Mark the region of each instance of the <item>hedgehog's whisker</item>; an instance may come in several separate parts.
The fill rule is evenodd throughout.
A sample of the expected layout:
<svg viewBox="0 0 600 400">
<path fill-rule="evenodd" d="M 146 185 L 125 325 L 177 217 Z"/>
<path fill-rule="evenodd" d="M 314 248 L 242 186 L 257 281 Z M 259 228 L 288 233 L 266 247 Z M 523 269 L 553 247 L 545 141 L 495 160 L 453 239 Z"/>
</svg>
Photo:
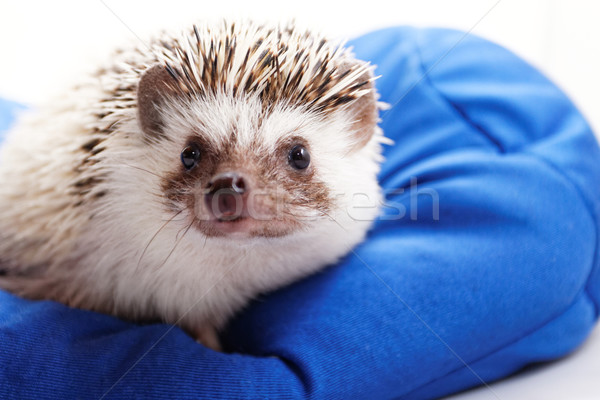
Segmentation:
<svg viewBox="0 0 600 400">
<path fill-rule="evenodd" d="M 341 228 L 345 231 L 348 231 L 345 227 L 341 225 L 338 221 L 326 212 L 321 210 L 321 213 L 326 216 L 334 222 Z"/>
<path fill-rule="evenodd" d="M 305 210 L 307 211 L 306 213 L 292 212 L 291 212 L 287 210 L 283 210 L 283 214 L 291 217 L 297 222 L 302 222 L 302 219 L 307 218 L 316 217 L 318 216 L 311 213 L 310 214 L 310 210 Z M 318 215 L 321 216 L 323 215 Z"/>
<path fill-rule="evenodd" d="M 128 166 L 128 167 L 136 169 L 141 171 L 146 172 L 150 174 L 159 178 L 164 179 L 161 176 L 149 170 L 133 165 L 125 163 L 122 163 L 122 165 Z"/>
<path fill-rule="evenodd" d="M 174 252 L 181 241 L 185 236 L 188 232 L 192 226 L 195 220 L 191 220 L 193 221 L 186 227 L 184 232 L 182 236 L 177 239 L 173 247 L 165 259 L 161 264 L 161 265 L 156 268 L 157 270 L 163 267 Z"/>
<path fill-rule="evenodd" d="M 145 247 L 138 260 L 137 266 L 136 267 L 136 271 L 138 270 L 141 264 L 141 262 L 146 252 L 151 244 L 161 231 L 171 222 L 178 216 L 182 213 L 183 210 L 181 210 L 176 213 L 161 226 L 152 237 Z"/>
</svg>

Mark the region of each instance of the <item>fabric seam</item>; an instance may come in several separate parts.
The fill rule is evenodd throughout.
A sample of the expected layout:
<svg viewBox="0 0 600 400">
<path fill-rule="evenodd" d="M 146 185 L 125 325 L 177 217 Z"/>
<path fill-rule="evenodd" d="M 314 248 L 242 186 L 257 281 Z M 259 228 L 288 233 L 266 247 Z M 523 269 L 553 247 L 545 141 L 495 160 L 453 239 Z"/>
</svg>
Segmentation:
<svg viewBox="0 0 600 400">
<path fill-rule="evenodd" d="M 598 226 L 598 218 L 590 208 L 585 196 L 577 184 L 557 166 L 547 159 L 529 151 L 516 152 L 517 153 L 524 154 L 531 156 L 540 162 L 544 164 L 571 185 L 580 201 L 583 204 L 587 214 L 593 222 L 595 234 L 595 242 L 592 258 L 592 264 L 588 278 L 584 287 L 594 306 L 596 318 L 600 311 L 600 305 L 596 304 L 595 299 L 588 291 L 589 279 L 597 267 L 598 259 L 598 237 L 600 233 L 600 229 Z M 497 147 L 500 152 L 504 153 L 503 149 L 495 139 L 481 127 L 473 123 L 466 113 L 462 112 L 458 107 L 437 88 L 426 72 L 428 72 L 424 64 L 420 46 L 416 40 L 415 48 L 419 57 L 419 64 L 429 87 L 451 108 L 456 111 L 472 130 L 482 135 Z"/>
<path fill-rule="evenodd" d="M 527 151 L 518 152 L 530 156 L 546 166 L 550 170 L 560 177 L 569 184 L 584 207 L 588 216 L 592 221 L 594 228 L 594 236 L 595 242 L 592 257 L 592 264 L 585 283 L 576 294 L 572 303 L 559 313 L 551 317 L 546 321 L 522 336 L 509 342 L 501 347 L 473 360 L 469 361 L 469 364 L 477 363 L 503 350 L 508 348 L 540 331 L 553 322 L 565 314 L 575 305 L 580 294 L 584 294 L 586 299 L 590 302 L 594 312 L 595 319 L 597 320 L 600 306 L 595 301 L 594 297 L 590 294 L 588 286 L 591 277 L 597 267 L 598 257 L 598 237 L 599 233 L 598 220 L 590 208 L 586 198 L 577 184 L 559 168 L 548 160 L 543 157 Z M 428 75 L 431 69 L 426 70 L 419 41 L 415 39 L 415 47 L 417 54 L 420 68 L 424 75 L 424 80 L 427 84 L 451 109 L 455 110 L 472 130 L 483 136 L 496 146 L 501 153 L 505 152 L 498 142 L 488 133 L 482 128 L 471 121 L 467 114 L 463 112 L 448 98 L 437 88 Z M 464 368 L 463 365 L 443 375 L 425 383 L 398 397 L 400 399 L 405 397 Z"/>
<path fill-rule="evenodd" d="M 483 356 L 469 362 L 469 364 L 473 364 L 481 362 L 496 355 L 501 352 L 506 350 L 522 341 L 527 339 L 539 332 L 569 312 L 572 308 L 576 306 L 580 295 L 583 295 L 583 299 L 590 303 L 592 308 L 594 308 L 594 303 L 585 289 L 586 288 L 581 288 L 577 293 L 575 297 L 575 301 L 570 304 L 564 311 L 544 323 L 536 329 L 514 340 L 502 347 L 490 352 Z M 445 378 L 465 368 L 464 366 L 460 366 L 430 381 L 415 388 L 409 392 L 403 394 L 396 399 L 402 399 L 411 394 Z M 470 388 L 482 386 L 480 385 L 473 385 L 465 387 L 463 390 Z M 528 364 L 524 364 L 514 371 L 516 371 Z M 573 351 L 574 350 L 570 350 L 569 353 Z M 450 395 L 451 393 L 445 394 Z"/>
</svg>

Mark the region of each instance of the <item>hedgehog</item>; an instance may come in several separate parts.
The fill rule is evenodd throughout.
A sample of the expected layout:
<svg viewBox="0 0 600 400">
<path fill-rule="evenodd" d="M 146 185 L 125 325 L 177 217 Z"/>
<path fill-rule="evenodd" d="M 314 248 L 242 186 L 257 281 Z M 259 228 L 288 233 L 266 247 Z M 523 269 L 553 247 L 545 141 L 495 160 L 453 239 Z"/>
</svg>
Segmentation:
<svg viewBox="0 0 600 400">
<path fill-rule="evenodd" d="M 145 44 L 118 49 L 108 63 L 49 104 L 22 117 L 8 135 L 0 152 L 0 287 L 24 298 L 53 300 L 74 307 L 99 312 L 142 323 L 158 321 L 179 326 L 204 345 L 219 350 L 218 335 L 230 318 L 256 297 L 292 283 L 338 261 L 363 240 L 376 217 L 383 197 L 377 181 L 384 137 L 378 123 L 380 104 L 374 83 L 373 66 L 355 58 L 350 47 L 314 32 L 293 26 L 224 21 L 218 24 L 198 24 L 180 33 L 161 33 Z"/>
</svg>

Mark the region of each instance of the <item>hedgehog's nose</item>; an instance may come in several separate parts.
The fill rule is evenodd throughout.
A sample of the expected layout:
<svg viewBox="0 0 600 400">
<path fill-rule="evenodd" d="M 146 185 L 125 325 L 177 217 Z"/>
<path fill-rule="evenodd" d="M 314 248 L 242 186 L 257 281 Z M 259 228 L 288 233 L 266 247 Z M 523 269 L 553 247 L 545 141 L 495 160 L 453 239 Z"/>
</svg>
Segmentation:
<svg viewBox="0 0 600 400">
<path fill-rule="evenodd" d="M 207 184 L 205 192 L 205 202 L 208 210 L 218 219 L 222 221 L 231 221 L 240 217 L 244 208 L 245 197 L 244 195 L 247 191 L 247 183 L 243 176 L 237 173 L 227 172 L 216 176 Z"/>
</svg>

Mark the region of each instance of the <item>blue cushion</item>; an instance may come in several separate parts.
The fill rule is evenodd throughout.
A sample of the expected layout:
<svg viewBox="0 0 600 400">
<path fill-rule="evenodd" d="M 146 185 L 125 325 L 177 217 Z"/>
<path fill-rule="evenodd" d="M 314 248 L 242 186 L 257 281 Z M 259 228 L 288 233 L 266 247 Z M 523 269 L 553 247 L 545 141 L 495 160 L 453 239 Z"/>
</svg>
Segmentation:
<svg viewBox="0 0 600 400">
<path fill-rule="evenodd" d="M 227 349 L 235 354 L 218 354 L 199 345 L 177 328 L 160 325 L 140 326 L 95 313 L 76 310 L 51 302 L 31 302 L 0 292 L 0 398 L 9 398 L 129 398 L 249 398 L 431 399 L 503 377 L 530 363 L 558 358 L 572 351 L 584 340 L 597 319 L 600 300 L 600 270 L 597 256 L 600 207 L 600 150 L 588 124 L 564 94 L 533 68 L 502 48 L 470 35 L 442 29 L 391 28 L 353 40 L 356 56 L 376 63 L 381 99 L 394 107 L 382 113 L 382 128 L 397 143 L 386 149 L 386 159 L 380 177 L 387 194 L 385 212 L 365 242 L 334 267 L 257 301 L 231 323 L 223 339 Z"/>
<path fill-rule="evenodd" d="M 16 113 L 25 107 L 17 103 L 13 102 L 0 98 L 0 140 L 2 140 L 8 129 L 12 123 Z"/>
</svg>

